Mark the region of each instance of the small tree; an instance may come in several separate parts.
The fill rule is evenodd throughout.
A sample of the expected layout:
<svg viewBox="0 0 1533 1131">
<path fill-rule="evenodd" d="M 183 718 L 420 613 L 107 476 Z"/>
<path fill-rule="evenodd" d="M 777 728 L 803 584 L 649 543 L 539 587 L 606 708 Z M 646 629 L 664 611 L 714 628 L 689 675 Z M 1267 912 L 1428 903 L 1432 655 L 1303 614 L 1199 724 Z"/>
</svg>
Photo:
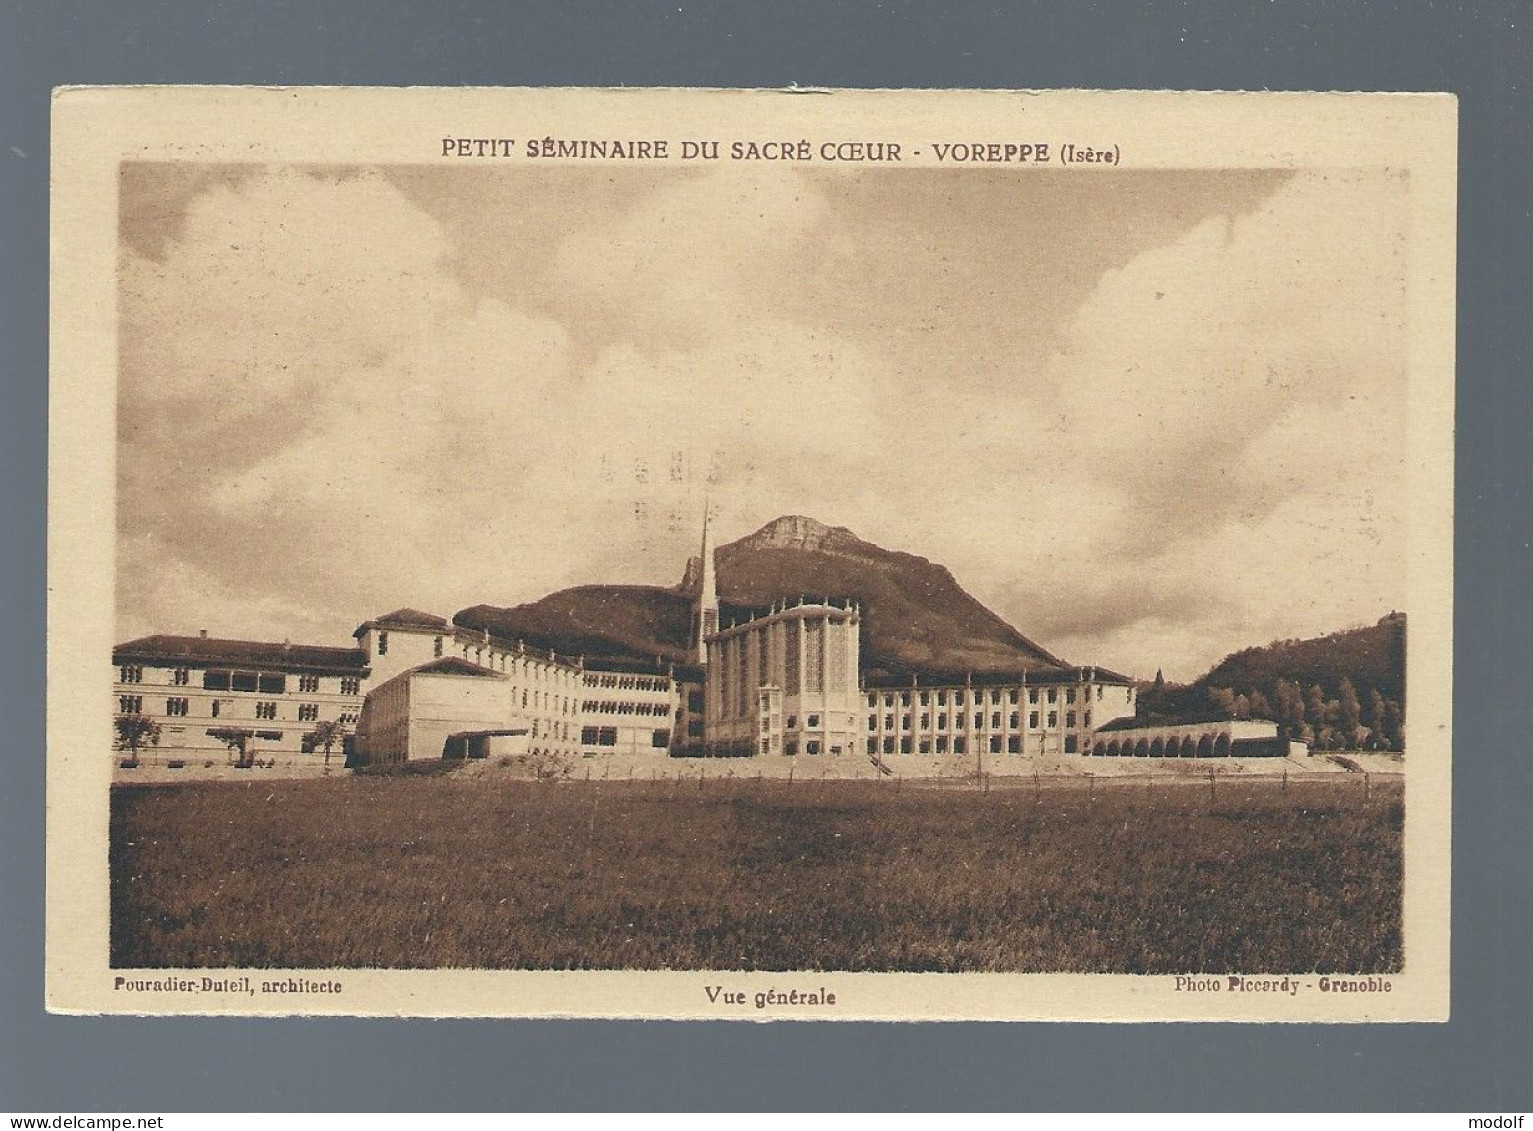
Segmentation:
<svg viewBox="0 0 1533 1131">
<path fill-rule="evenodd" d="M 116 715 L 115 726 L 114 747 L 129 754 L 129 764 L 136 768 L 139 764 L 139 751 L 147 746 L 157 746 L 161 737 L 161 726 L 154 718 L 141 714 Z"/>
<path fill-rule="evenodd" d="M 329 766 L 332 749 L 339 744 L 343 745 L 346 733 L 344 724 L 337 720 L 321 720 L 305 737 L 307 742 L 313 747 L 323 747 L 325 765 Z"/>
<path fill-rule="evenodd" d="M 209 735 L 224 742 L 235 757 L 235 768 L 251 768 L 254 763 L 254 752 L 251 744 L 255 732 L 245 728 L 226 727 L 209 730 Z"/>
<path fill-rule="evenodd" d="M 1356 745 L 1359 729 L 1361 725 L 1361 707 L 1355 687 L 1350 678 L 1343 676 L 1338 691 L 1338 729 L 1345 744 L 1349 748 Z"/>
</svg>

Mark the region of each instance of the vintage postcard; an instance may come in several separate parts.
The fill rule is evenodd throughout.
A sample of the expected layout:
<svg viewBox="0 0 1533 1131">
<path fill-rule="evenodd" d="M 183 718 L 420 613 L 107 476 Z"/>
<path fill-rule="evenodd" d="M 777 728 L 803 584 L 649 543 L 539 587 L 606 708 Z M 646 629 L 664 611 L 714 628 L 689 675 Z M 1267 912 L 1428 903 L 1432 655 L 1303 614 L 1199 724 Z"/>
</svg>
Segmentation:
<svg viewBox="0 0 1533 1131">
<path fill-rule="evenodd" d="M 59 1012 L 664 1018 L 1429 1021 L 1448 1017 L 1456 102 L 1442 95 L 883 91 L 81 88 L 58 91 L 53 116 L 47 939 L 49 1008 Z"/>
</svg>

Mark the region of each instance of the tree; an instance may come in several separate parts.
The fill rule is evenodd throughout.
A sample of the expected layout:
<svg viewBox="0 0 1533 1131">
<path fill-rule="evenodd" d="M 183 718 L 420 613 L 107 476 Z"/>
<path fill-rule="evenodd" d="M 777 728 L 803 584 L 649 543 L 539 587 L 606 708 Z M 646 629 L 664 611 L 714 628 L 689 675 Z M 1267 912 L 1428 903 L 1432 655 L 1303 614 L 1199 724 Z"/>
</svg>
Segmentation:
<svg viewBox="0 0 1533 1131">
<path fill-rule="evenodd" d="M 128 763 L 135 768 L 139 765 L 139 751 L 147 746 L 158 746 L 161 736 L 161 726 L 156 720 L 148 716 L 136 713 L 116 716 L 114 722 L 115 726 L 114 747 L 119 750 L 127 751 L 129 755 Z"/>
<path fill-rule="evenodd" d="M 1276 699 L 1276 719 L 1280 724 L 1285 735 L 1295 739 L 1303 737 L 1305 730 L 1305 704 L 1303 694 L 1295 681 L 1279 678 L 1274 687 L 1274 695 Z"/>
<path fill-rule="evenodd" d="M 1383 697 L 1377 689 L 1373 687 L 1369 693 L 1366 713 L 1363 717 L 1363 723 L 1370 731 L 1370 745 L 1377 750 L 1385 747 L 1384 730 L 1385 705 Z"/>
<path fill-rule="evenodd" d="M 1387 749 L 1403 751 L 1405 739 L 1403 725 L 1403 713 L 1398 703 L 1391 699 L 1386 699 L 1383 714 L 1383 736 Z"/>
<path fill-rule="evenodd" d="M 1317 735 L 1327 726 L 1328 722 L 1326 701 L 1323 690 L 1319 684 L 1313 684 L 1305 696 L 1305 712 L 1306 720 Z"/>
<path fill-rule="evenodd" d="M 1232 711 L 1235 719 L 1249 719 L 1252 713 L 1249 698 L 1243 694 L 1239 694 L 1234 697 L 1232 705 Z"/>
<path fill-rule="evenodd" d="M 1232 690 L 1228 688 L 1216 688 L 1208 688 L 1207 697 L 1212 707 L 1224 718 L 1230 718 L 1234 716 L 1236 699 Z"/>
<path fill-rule="evenodd" d="M 329 766 L 332 749 L 336 744 L 344 744 L 346 733 L 344 724 L 337 720 L 322 720 L 304 737 L 311 747 L 322 747 L 325 755 L 325 766 Z"/>
<path fill-rule="evenodd" d="M 1251 718 L 1260 719 L 1276 720 L 1273 708 L 1266 697 L 1260 689 L 1253 689 L 1249 696 L 1249 714 Z"/>
<path fill-rule="evenodd" d="M 1338 698 L 1338 714 L 1337 723 L 1341 738 L 1345 746 L 1350 748 L 1356 744 L 1361 720 L 1361 712 L 1359 700 L 1354 685 L 1349 677 L 1343 676 L 1339 685 Z"/>
<path fill-rule="evenodd" d="M 254 753 L 251 744 L 254 734 L 252 730 L 234 727 L 209 729 L 209 736 L 223 741 L 235 757 L 235 768 L 251 768 L 254 763 Z"/>
</svg>

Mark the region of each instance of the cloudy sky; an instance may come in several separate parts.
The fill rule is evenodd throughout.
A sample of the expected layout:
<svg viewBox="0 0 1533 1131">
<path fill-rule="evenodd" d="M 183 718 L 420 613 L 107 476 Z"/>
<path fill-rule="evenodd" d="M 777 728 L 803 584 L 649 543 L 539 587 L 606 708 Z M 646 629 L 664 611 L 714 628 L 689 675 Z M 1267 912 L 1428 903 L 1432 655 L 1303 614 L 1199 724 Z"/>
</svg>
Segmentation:
<svg viewBox="0 0 1533 1131">
<path fill-rule="evenodd" d="M 1367 623 L 1404 603 L 1405 178 L 1382 172 L 892 171 L 463 167 L 322 168 L 124 164 L 121 181 L 118 637 L 163 630 L 343 644 L 359 620 L 405 603 L 447 615 L 471 603 L 516 604 L 580 582 L 675 583 L 695 546 L 705 494 L 724 542 L 784 514 L 800 513 L 946 564 L 969 591 L 1059 656 L 1138 674 L 1190 678 L 1236 647 Z"/>
</svg>

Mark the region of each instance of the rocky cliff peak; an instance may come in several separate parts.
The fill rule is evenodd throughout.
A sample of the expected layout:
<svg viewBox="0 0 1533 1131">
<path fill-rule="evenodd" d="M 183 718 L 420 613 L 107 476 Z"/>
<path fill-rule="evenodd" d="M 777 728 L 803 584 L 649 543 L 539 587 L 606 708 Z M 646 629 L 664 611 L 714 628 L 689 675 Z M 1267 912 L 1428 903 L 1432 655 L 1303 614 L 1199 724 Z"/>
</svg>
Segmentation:
<svg viewBox="0 0 1533 1131">
<path fill-rule="evenodd" d="M 747 545 L 753 548 L 790 548 L 812 550 L 835 548 L 860 541 L 850 531 L 842 527 L 830 527 L 810 517 L 801 515 L 788 515 L 777 518 L 743 541 Z"/>
</svg>

